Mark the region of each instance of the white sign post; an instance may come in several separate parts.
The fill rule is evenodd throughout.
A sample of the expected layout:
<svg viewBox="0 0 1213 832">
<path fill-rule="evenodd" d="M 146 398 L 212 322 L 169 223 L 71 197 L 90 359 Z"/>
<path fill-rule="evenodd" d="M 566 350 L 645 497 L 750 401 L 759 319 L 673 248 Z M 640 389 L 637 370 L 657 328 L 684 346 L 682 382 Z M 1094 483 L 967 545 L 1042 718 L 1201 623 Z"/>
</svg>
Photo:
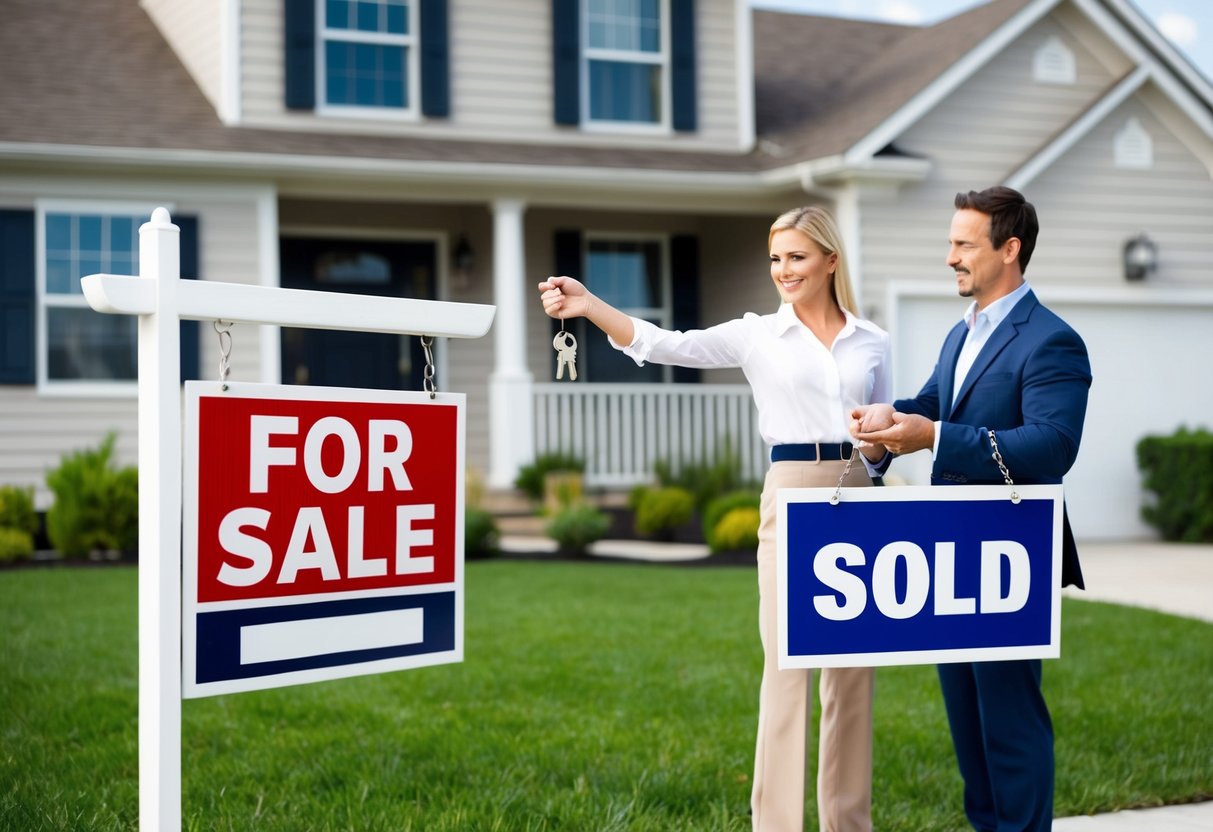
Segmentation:
<svg viewBox="0 0 1213 832">
<path fill-rule="evenodd" d="M 141 829 L 175 832 L 181 827 L 181 572 L 182 428 L 179 321 L 184 319 L 471 339 L 486 334 L 496 312 L 494 306 L 355 295 L 180 279 L 179 230 L 162 206 L 140 229 L 139 276 L 96 274 L 82 278 L 83 293 L 93 309 L 102 313 L 138 315 L 139 619 L 139 784 Z"/>
</svg>

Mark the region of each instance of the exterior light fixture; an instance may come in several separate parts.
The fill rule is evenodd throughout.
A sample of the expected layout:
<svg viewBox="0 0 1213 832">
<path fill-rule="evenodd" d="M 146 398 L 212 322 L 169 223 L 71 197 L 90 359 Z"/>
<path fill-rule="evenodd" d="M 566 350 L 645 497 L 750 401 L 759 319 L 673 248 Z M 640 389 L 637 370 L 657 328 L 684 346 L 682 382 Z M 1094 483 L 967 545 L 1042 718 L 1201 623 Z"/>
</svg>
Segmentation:
<svg viewBox="0 0 1213 832">
<path fill-rule="evenodd" d="M 1126 280 L 1139 281 L 1143 279 L 1150 273 L 1156 270 L 1158 265 L 1158 246 L 1143 233 L 1125 242 L 1123 253 L 1124 273 Z"/>
<path fill-rule="evenodd" d="M 453 270 L 460 284 L 466 286 L 474 266 L 474 252 L 466 236 L 461 234 L 456 243 L 451 255 Z"/>
</svg>

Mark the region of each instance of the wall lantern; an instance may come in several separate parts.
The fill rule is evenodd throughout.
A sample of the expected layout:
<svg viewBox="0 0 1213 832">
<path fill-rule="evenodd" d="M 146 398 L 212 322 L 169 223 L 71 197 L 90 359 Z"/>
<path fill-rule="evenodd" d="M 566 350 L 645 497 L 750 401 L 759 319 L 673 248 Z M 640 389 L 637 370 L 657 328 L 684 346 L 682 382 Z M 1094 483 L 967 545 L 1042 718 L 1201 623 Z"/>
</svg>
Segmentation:
<svg viewBox="0 0 1213 832">
<path fill-rule="evenodd" d="M 1137 281 L 1144 279 L 1149 273 L 1157 270 L 1158 260 L 1158 246 L 1143 233 L 1126 242 L 1123 251 L 1124 273 L 1126 280 Z"/>
<path fill-rule="evenodd" d="M 466 236 L 461 233 L 455 245 L 451 256 L 453 271 L 459 285 L 466 286 L 471 275 L 474 265 L 474 252 Z"/>
</svg>

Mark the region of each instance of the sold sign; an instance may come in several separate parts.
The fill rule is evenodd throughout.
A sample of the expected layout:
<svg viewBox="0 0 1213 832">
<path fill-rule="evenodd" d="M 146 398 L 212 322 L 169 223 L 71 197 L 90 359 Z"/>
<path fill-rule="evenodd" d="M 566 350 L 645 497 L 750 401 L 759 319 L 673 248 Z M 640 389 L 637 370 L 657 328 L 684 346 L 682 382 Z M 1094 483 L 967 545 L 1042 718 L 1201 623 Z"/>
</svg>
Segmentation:
<svg viewBox="0 0 1213 832">
<path fill-rule="evenodd" d="M 1060 586 L 1062 494 L 1060 485 L 1015 486 L 1019 499 L 1012 502 L 1010 486 L 928 486 L 843 489 L 836 504 L 834 488 L 780 489 L 777 493 L 779 646 L 781 668 L 863 666 L 1056 657 L 1060 655 Z"/>
<path fill-rule="evenodd" d="M 190 382 L 186 385 L 184 518 L 183 693 L 188 697 L 255 689 L 461 660 L 464 430 L 462 395 L 310 387 Z"/>
</svg>

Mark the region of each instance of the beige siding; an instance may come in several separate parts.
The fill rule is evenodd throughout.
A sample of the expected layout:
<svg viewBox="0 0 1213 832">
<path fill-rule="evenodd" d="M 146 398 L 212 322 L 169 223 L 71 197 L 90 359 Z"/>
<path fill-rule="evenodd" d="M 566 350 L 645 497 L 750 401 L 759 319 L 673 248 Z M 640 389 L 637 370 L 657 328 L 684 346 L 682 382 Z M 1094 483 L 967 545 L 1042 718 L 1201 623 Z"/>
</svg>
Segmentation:
<svg viewBox="0 0 1213 832">
<path fill-rule="evenodd" d="M 997 184 L 1029 160 L 1057 134 L 1102 96 L 1125 69 L 1121 65 L 1110 69 L 1107 40 L 1088 26 L 1085 31 L 1070 19 L 1063 24 L 1051 16 L 1034 25 L 895 141 L 900 150 L 932 160 L 933 168 L 926 182 L 904 187 L 894 200 L 872 198 L 863 202 L 862 255 L 864 262 L 863 288 L 865 309 L 883 325 L 886 284 L 892 279 L 952 280 L 945 264 L 947 232 L 955 193 Z M 1078 78 L 1073 85 L 1042 84 L 1032 80 L 1032 59 L 1037 48 L 1051 37 L 1058 37 L 1074 53 Z"/>
<path fill-rule="evenodd" d="M 1043 221 L 1039 255 L 1033 259 L 1029 277 L 1063 281 L 1068 285 L 1123 285 L 1122 251 L 1125 242 L 1143 231 L 1159 246 L 1159 270 L 1145 281 L 1152 287 L 1213 287 L 1213 180 L 1208 169 L 1174 135 L 1145 102 L 1151 98 L 1148 93 L 1126 101 L 1028 187 Z M 1129 117 L 1136 117 L 1153 140 L 1154 165 L 1147 170 L 1119 169 L 1113 164 L 1113 138 Z M 1154 106 L 1166 107 L 1160 100 Z"/>
<path fill-rule="evenodd" d="M 222 100 L 222 39 L 223 0 L 141 0 L 141 4 L 208 100 L 218 111 Z"/>
<path fill-rule="evenodd" d="M 735 71 L 734 0 L 703 0 L 697 4 L 698 111 L 700 128 L 693 133 L 659 136 L 607 135 L 553 125 L 552 104 L 550 0 L 515 0 L 507 5 L 490 0 L 450 0 L 451 86 L 452 109 L 450 118 L 417 121 L 331 117 L 285 110 L 284 103 L 282 12 L 280 0 L 246 0 L 242 7 L 242 114 L 246 126 L 299 130 L 536 142 L 583 143 L 587 145 L 639 146 L 731 151 L 737 150 L 740 98 Z"/>
</svg>

